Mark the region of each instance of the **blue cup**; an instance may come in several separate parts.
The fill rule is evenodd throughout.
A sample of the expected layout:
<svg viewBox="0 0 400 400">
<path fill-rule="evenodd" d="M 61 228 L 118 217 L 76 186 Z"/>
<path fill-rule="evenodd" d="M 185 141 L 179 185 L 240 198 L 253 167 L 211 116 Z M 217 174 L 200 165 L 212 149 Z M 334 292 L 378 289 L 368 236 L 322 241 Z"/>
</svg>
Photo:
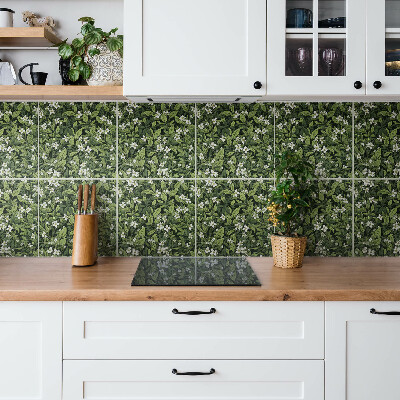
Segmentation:
<svg viewBox="0 0 400 400">
<path fill-rule="evenodd" d="M 295 8 L 287 11 L 287 28 L 312 28 L 312 11 L 308 9 L 302 8 Z"/>
</svg>

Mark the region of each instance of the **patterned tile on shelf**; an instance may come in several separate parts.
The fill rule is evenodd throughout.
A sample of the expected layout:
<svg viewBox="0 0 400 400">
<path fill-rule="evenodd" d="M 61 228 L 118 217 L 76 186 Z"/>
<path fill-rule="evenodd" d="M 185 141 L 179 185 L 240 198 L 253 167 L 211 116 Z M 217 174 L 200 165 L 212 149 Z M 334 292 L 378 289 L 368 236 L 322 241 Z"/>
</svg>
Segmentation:
<svg viewBox="0 0 400 400">
<path fill-rule="evenodd" d="M 52 103 L 40 103 L 40 121 L 39 125 L 40 147 L 40 176 L 44 178 L 114 178 L 116 174 L 116 103 L 60 103 L 54 102 Z"/>
<path fill-rule="evenodd" d="M 194 106 L 190 104 L 143 104 L 119 103 L 119 176 L 125 178 L 141 178 L 145 177 L 156 178 L 192 178 L 195 174 L 195 121 Z"/>
<path fill-rule="evenodd" d="M 400 181 L 384 180 L 363 180 L 355 182 L 355 256 L 400 256 Z"/>
<path fill-rule="evenodd" d="M 40 230 L 40 256 L 70 256 L 72 253 L 72 248 L 74 221 L 77 205 L 77 197 L 78 185 L 81 183 L 96 183 L 97 202 L 96 210 L 99 215 L 99 241 L 98 252 L 99 256 L 116 256 L 116 190 L 114 181 L 92 181 L 84 182 L 84 180 L 78 181 L 45 180 L 40 182 L 40 220 L 39 224 Z"/>
<path fill-rule="evenodd" d="M 352 170 L 352 103 L 276 103 L 276 152 L 280 153 L 286 150 L 296 151 L 315 165 L 317 176 L 325 178 L 351 178 Z"/>
<path fill-rule="evenodd" d="M 400 103 L 355 103 L 355 176 L 359 178 L 400 178 Z"/>
<path fill-rule="evenodd" d="M 274 151 L 274 103 L 255 103 L 253 104 L 197 104 L 197 159 L 198 176 L 210 178 L 214 177 L 225 178 L 269 178 L 273 177 Z"/>
<path fill-rule="evenodd" d="M 38 252 L 37 235 L 38 226 L 37 209 L 37 183 L 29 181 L 17 180 L 19 181 L 0 181 L 0 257 L 9 256 L 17 257 L 22 256 L 37 256 Z"/>
<path fill-rule="evenodd" d="M 37 162 L 38 149 L 37 126 L 37 107 L 36 103 L 20 103 L 0 102 L 0 178 L 33 178 L 37 177 Z"/>
<path fill-rule="evenodd" d="M 194 181 L 187 180 L 179 181 L 148 180 L 144 181 L 132 180 L 119 180 L 119 256 L 126 256 L 193 256 L 195 251 L 195 200 L 194 196 L 195 188 Z"/>
<path fill-rule="evenodd" d="M 269 236 L 273 231 L 267 222 L 267 213 L 266 204 L 271 182 L 249 181 L 219 181 L 206 179 L 200 181 L 198 186 L 197 237 L 198 256 L 237 256 L 241 255 L 254 256 L 271 256 L 271 249 Z"/>
</svg>

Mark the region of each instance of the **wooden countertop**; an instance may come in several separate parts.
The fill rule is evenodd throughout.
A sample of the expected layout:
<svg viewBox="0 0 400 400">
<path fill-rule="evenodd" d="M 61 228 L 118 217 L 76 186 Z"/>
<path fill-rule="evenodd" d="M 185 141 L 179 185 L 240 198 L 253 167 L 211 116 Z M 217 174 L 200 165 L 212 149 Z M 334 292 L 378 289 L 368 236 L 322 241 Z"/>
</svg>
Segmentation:
<svg viewBox="0 0 400 400">
<path fill-rule="evenodd" d="M 161 301 L 197 301 L 201 300 L 224 301 L 376 301 L 400 301 L 400 258 L 331 258 L 305 257 L 303 269 L 285 270 L 272 267 L 272 258 L 247 258 L 262 283 L 262 287 L 131 287 L 130 283 L 139 263 L 140 258 L 101 258 L 96 266 L 85 268 L 71 268 L 70 258 L 0 258 L 0 301 Z"/>
</svg>

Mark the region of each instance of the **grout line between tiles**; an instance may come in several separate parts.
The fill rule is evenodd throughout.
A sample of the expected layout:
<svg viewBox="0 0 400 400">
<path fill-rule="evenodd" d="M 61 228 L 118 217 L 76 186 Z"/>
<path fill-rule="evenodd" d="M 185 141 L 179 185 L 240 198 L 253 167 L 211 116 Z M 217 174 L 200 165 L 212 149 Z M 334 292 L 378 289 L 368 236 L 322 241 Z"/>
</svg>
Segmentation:
<svg viewBox="0 0 400 400">
<path fill-rule="evenodd" d="M 354 140 L 355 134 L 355 115 L 354 101 L 352 104 L 352 257 L 356 256 L 355 255 L 355 200 L 355 192 L 354 194 L 355 187 L 354 182 L 355 184 L 355 179 L 354 181 L 355 175 L 355 138 Z"/>
<path fill-rule="evenodd" d="M 190 178 L 172 178 L 168 177 L 156 178 L 138 178 L 140 177 L 128 178 L 118 178 L 119 181 L 196 181 L 194 180 L 201 181 L 267 181 L 274 182 L 274 178 L 254 178 L 250 177 L 236 178 L 213 178 L 204 177 Z M 91 180 L 95 180 L 100 182 L 105 181 L 116 181 L 116 178 L 90 177 L 86 176 L 82 178 L 65 178 L 61 177 L 39 178 L 1 177 L 0 181 L 71 181 L 76 181 L 84 179 Z M 400 181 L 400 177 L 396 178 L 373 177 L 357 178 L 333 178 L 319 177 L 314 179 L 317 181 L 340 181 L 338 182 L 347 181 Z"/>
<path fill-rule="evenodd" d="M 41 103 L 37 102 L 37 255 L 39 258 L 40 254 L 40 104 Z"/>
<path fill-rule="evenodd" d="M 115 248 L 117 258 L 119 255 L 119 237 L 118 239 L 119 231 L 119 153 L 118 155 L 119 149 L 119 104 L 120 103 L 116 102 L 116 187 L 115 191 L 116 211 L 116 244 L 116 248 Z"/>
<path fill-rule="evenodd" d="M 197 105 L 195 102 L 195 143 L 194 145 L 195 161 L 195 210 L 194 232 L 195 237 L 194 244 L 194 254 L 196 258 L 198 254 L 197 249 L 197 189 L 198 191 L 197 184 Z"/>
</svg>

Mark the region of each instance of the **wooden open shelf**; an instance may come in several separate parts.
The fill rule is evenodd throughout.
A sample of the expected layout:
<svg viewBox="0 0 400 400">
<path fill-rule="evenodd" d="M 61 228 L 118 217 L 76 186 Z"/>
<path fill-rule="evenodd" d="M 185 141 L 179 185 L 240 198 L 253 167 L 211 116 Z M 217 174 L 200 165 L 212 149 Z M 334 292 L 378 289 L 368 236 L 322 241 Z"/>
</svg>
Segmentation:
<svg viewBox="0 0 400 400">
<path fill-rule="evenodd" d="M 4 48 L 13 47 L 48 47 L 61 42 L 61 40 L 47 29 L 42 27 L 13 27 L 9 28 L 0 28 L 0 47 Z"/>
<path fill-rule="evenodd" d="M 96 100 L 110 100 L 114 101 L 127 99 L 123 95 L 123 86 L 114 86 L 110 87 L 100 86 L 43 86 L 24 85 L 4 86 L 0 85 L 0 101 L 9 100 L 40 100 L 44 101 L 49 100 L 68 100 L 73 101 Z"/>
</svg>

